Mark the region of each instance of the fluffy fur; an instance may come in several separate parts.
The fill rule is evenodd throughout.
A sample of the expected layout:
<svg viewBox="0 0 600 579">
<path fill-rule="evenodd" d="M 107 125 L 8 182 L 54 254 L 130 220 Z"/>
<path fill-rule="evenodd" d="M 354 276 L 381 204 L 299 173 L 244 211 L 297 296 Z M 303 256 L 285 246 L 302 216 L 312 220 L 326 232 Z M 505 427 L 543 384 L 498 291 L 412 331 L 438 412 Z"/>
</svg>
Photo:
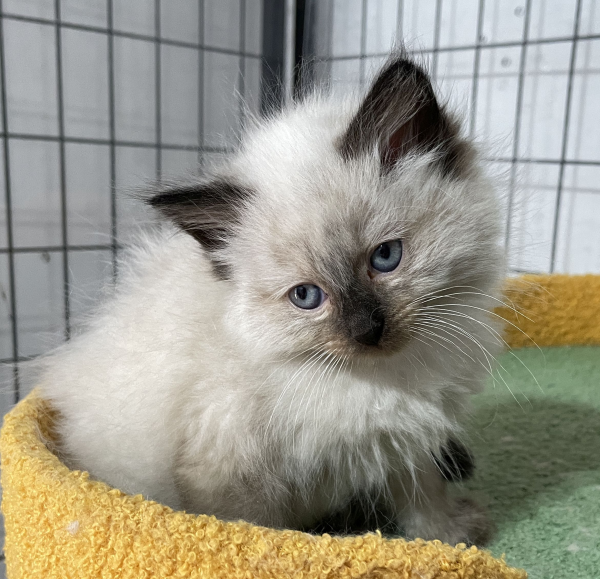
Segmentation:
<svg viewBox="0 0 600 579">
<path fill-rule="evenodd" d="M 48 358 L 42 382 L 44 394 L 60 412 L 59 439 L 67 463 L 125 491 L 141 494 L 176 508 L 279 527 L 309 529 L 360 502 L 368 512 L 383 512 L 408 535 L 451 542 L 484 540 L 489 526 L 475 502 L 451 498 L 440 462 L 447 440 L 460 434 L 459 420 L 470 394 L 478 390 L 499 347 L 498 326 L 492 313 L 504 267 L 499 236 L 499 210 L 491 187 L 479 170 L 473 148 L 461 138 L 455 123 L 437 102 L 424 71 L 400 55 L 390 61 L 363 100 L 334 101 L 321 95 L 308 98 L 279 115 L 259 123 L 246 136 L 240 150 L 216 172 L 197 183 L 177 185 L 157 193 L 151 201 L 168 222 L 128 253 L 116 291 L 83 333 Z M 377 276 L 368 270 L 369 255 L 382 241 L 402 239 L 405 254 L 397 270 Z M 375 307 L 385 312 L 385 330 L 377 346 L 364 345 L 352 338 L 355 321 L 371 319 Z M 317 284 L 329 297 L 317 310 L 299 310 L 288 299 L 290 289 L 302 283 Z"/>
</svg>

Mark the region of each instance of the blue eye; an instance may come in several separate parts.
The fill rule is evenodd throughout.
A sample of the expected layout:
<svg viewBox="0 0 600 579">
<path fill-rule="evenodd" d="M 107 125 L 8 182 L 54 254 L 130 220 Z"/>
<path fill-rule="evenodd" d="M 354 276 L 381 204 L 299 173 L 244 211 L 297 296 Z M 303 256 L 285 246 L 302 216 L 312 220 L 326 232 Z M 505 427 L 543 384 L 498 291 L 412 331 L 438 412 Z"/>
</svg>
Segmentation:
<svg viewBox="0 0 600 579">
<path fill-rule="evenodd" d="M 298 307 L 304 309 L 314 309 L 321 305 L 325 298 L 325 294 L 322 289 L 315 285 L 311 284 L 304 284 L 297 286 L 290 291 L 288 295 L 291 302 Z"/>
<path fill-rule="evenodd" d="M 380 246 L 375 249 L 370 258 L 370 263 L 373 269 L 380 272 L 389 272 L 394 270 L 400 263 L 402 256 L 402 241 L 399 239 L 382 243 Z"/>
</svg>

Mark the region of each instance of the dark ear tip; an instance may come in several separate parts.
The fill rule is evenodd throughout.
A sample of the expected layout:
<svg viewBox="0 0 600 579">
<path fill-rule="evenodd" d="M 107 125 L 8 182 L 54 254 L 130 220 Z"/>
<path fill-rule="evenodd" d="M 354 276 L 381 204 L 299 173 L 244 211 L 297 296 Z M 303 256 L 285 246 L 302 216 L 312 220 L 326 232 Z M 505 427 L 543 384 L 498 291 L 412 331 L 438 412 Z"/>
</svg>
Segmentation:
<svg viewBox="0 0 600 579">
<path fill-rule="evenodd" d="M 165 195 L 160 193 L 159 193 L 145 199 L 145 203 L 153 207 L 157 207 L 165 204 Z"/>
<path fill-rule="evenodd" d="M 384 66 L 379 76 L 388 75 L 398 79 L 404 79 L 412 76 L 413 77 L 420 80 L 424 79 L 429 80 L 429 75 L 424 67 L 405 53 L 401 52 L 391 56 Z"/>
<path fill-rule="evenodd" d="M 384 68 L 384 70 L 393 70 L 397 72 L 410 73 L 416 70 L 422 71 L 421 67 L 407 56 L 403 54 L 391 57 L 387 64 Z"/>
<path fill-rule="evenodd" d="M 174 191 L 169 190 L 156 193 L 144 201 L 151 206 L 157 208 L 184 203 L 186 200 L 189 201 L 185 194 L 179 191 Z"/>
</svg>

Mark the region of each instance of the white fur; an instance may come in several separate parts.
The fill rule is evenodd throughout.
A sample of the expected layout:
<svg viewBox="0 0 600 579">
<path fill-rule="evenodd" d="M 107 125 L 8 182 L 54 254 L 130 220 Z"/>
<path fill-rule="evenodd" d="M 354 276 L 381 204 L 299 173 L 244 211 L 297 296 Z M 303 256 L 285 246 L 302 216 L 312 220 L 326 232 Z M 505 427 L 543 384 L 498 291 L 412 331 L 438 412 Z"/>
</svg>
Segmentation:
<svg viewBox="0 0 600 579">
<path fill-rule="evenodd" d="M 119 287 L 82 334 L 47 358 L 42 383 L 43 393 L 60 412 L 59 435 L 66 462 L 112 485 L 179 508 L 277 526 L 304 527 L 345 502 L 360 489 L 384 488 L 409 534 L 456 541 L 469 533 L 469 522 L 457 528 L 458 508 L 439 489 L 427 496 L 423 476 L 439 482 L 439 473 L 431 471 L 431 457 L 450 434 L 460 432 L 458 421 L 470 394 L 478 389 L 499 346 L 493 310 L 503 267 L 498 241 L 498 210 L 490 185 L 475 171 L 467 181 L 450 181 L 431 168 L 434 153 L 408 158 L 386 177 L 380 174 L 377 155 L 352 161 L 342 160 L 334 145 L 356 109 L 356 103 L 315 98 L 252 129 L 238 154 L 220 171 L 256 191 L 230 244 L 217 256 L 232 266 L 232 281 L 217 280 L 201 247 L 192 237 L 167 225 L 140 241 L 121 263 Z M 400 269 L 376 281 L 418 300 L 440 288 L 449 288 L 440 303 L 446 311 L 443 321 L 459 326 L 412 326 L 412 339 L 398 351 L 372 357 L 345 352 L 342 342 L 330 342 L 315 354 L 314 350 L 335 304 L 328 303 L 316 313 L 297 310 L 287 299 L 287 291 L 299 283 L 336 284 L 335 271 L 323 280 L 312 264 L 323 255 L 366 250 L 394 237 L 407 240 Z"/>
</svg>

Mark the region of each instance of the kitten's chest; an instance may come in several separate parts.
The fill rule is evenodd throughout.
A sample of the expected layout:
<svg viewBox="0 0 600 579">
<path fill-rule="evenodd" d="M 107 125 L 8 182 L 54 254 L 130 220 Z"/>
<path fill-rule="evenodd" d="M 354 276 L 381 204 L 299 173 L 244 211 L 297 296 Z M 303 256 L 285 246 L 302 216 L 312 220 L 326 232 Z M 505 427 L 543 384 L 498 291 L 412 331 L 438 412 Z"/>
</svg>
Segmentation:
<svg viewBox="0 0 600 579">
<path fill-rule="evenodd" d="M 284 404 L 277 418 L 271 418 L 271 423 L 276 421 L 278 425 L 277 442 L 279 453 L 288 467 L 293 466 L 304 472 L 321 471 L 334 472 L 358 470 L 361 465 L 368 469 L 374 461 L 382 462 L 393 446 L 389 441 L 390 437 L 396 437 L 402 431 L 403 413 L 401 397 L 389 392 L 380 391 L 368 384 L 358 384 L 350 378 L 327 384 L 327 389 L 320 392 L 298 392 L 295 400 L 289 400 L 287 410 Z"/>
<path fill-rule="evenodd" d="M 267 430 L 278 431 L 279 439 L 291 444 L 294 454 L 307 452 L 313 456 L 340 447 L 357 448 L 363 440 L 375 441 L 384 434 L 403 433 L 426 424 L 439 410 L 439 404 L 435 397 L 428 396 L 426 387 L 416 392 L 407 392 L 402 386 L 402 375 L 395 376 L 390 380 L 371 380 L 363 375 L 355 375 L 348 373 L 327 381 L 315 382 L 309 377 L 282 390 L 269 413 Z"/>
<path fill-rule="evenodd" d="M 391 409 L 365 406 L 359 410 L 350 406 L 333 410 L 321 408 L 316 420 L 307 420 L 297 426 L 294 437 L 283 445 L 281 456 L 283 462 L 280 474 L 285 479 L 290 490 L 291 508 L 302 527 L 309 526 L 316 521 L 341 508 L 357 496 L 378 496 L 387 488 L 391 475 L 404 469 L 407 454 L 398 441 L 394 441 L 394 431 L 388 427 L 395 417 L 387 415 Z"/>
<path fill-rule="evenodd" d="M 281 396 L 269 417 L 267 431 L 273 435 L 271 439 L 282 469 L 293 480 L 304 480 L 309 486 L 314 478 L 323 478 L 323 473 L 334 473 L 335 477 L 362 481 L 360 485 L 383 481 L 388 472 L 414 460 L 424 447 L 435 448 L 439 441 L 444 439 L 452 424 L 445 414 L 442 401 L 424 387 L 419 390 L 404 389 L 398 381 L 402 376 L 395 376 L 396 382 L 374 381 L 359 375 L 347 374 L 313 388 L 310 382 L 297 384 L 294 393 Z"/>
</svg>

